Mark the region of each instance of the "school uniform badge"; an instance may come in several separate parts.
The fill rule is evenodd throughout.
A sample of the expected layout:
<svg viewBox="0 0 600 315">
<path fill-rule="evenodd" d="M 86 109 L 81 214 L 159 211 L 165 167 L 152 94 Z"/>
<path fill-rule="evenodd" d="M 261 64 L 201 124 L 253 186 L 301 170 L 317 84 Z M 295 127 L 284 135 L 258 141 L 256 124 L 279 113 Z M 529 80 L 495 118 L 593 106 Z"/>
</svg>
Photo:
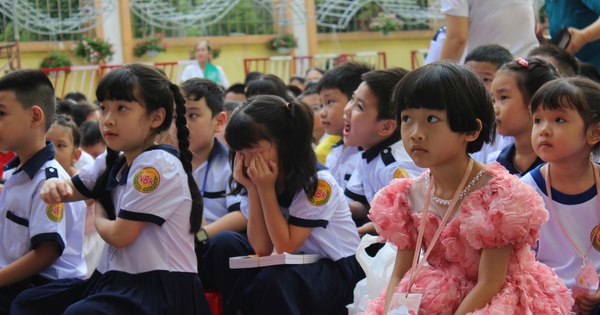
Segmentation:
<svg viewBox="0 0 600 315">
<path fill-rule="evenodd" d="M 594 227 L 590 234 L 590 241 L 591 241 L 593 246 L 596 250 L 600 252 L 600 230 L 599 232 L 600 225 L 598 225 Z"/>
<path fill-rule="evenodd" d="M 408 178 L 410 177 L 407 171 L 401 168 L 399 168 L 395 170 L 394 174 L 394 178 Z"/>
<path fill-rule="evenodd" d="M 63 203 L 59 203 L 57 204 L 48 204 L 46 208 L 46 214 L 49 220 L 53 221 L 54 222 L 61 222 L 64 216 L 64 207 Z"/>
<path fill-rule="evenodd" d="M 137 172 L 134 177 L 133 182 L 135 189 L 142 193 L 149 193 L 157 189 L 159 185 L 160 181 L 160 176 L 157 170 L 151 167 L 147 167 Z"/>
<path fill-rule="evenodd" d="M 321 206 L 326 204 L 329 200 L 330 199 L 332 190 L 330 185 L 325 181 L 323 180 L 319 180 L 318 182 L 318 186 L 316 191 L 311 198 L 307 196 L 307 198 L 310 203 L 315 206 Z"/>
</svg>

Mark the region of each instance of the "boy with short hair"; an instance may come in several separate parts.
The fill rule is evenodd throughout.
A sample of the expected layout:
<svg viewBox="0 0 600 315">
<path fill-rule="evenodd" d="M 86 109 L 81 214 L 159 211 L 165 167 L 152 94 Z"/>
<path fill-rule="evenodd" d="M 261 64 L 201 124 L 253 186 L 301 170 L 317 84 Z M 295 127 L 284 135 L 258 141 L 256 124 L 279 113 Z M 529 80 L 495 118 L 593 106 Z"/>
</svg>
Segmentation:
<svg viewBox="0 0 600 315">
<path fill-rule="evenodd" d="M 227 88 L 224 93 L 224 100 L 225 102 L 232 101 L 236 101 L 243 102 L 246 100 L 245 89 L 246 86 L 244 84 L 236 83 Z"/>
<path fill-rule="evenodd" d="M 0 150 L 13 151 L 17 156 L 4 166 L 7 180 L 0 196 L 0 286 L 0 313 L 7 314 L 14 298 L 25 289 L 44 284 L 56 279 L 75 278 L 84 278 L 86 274 L 86 266 L 82 253 L 85 213 L 85 204 L 81 202 L 73 203 L 45 204 L 39 196 L 42 185 L 49 177 L 70 178 L 54 158 L 55 152 L 53 144 L 45 141 L 45 134 L 51 125 L 56 106 L 53 87 L 46 74 L 37 70 L 17 70 L 6 75 L 0 79 Z"/>
<path fill-rule="evenodd" d="M 339 186 L 345 189 L 347 182 L 349 178 L 358 163 L 359 157 L 359 152 L 357 146 L 347 146 L 344 142 L 342 138 L 344 126 L 344 108 L 348 103 L 351 98 L 354 91 L 362 82 L 361 76 L 365 73 L 373 70 L 373 66 L 362 63 L 350 61 L 327 71 L 319 81 L 317 86 L 317 90 L 321 99 L 322 108 L 320 113 L 321 121 L 324 130 L 329 136 L 321 141 L 315 150 L 321 162 L 319 155 L 326 157 L 325 164 L 338 182 Z"/>
<path fill-rule="evenodd" d="M 491 85 L 495 77 L 496 73 L 501 66 L 513 60 L 514 59 L 511 53 L 505 48 L 499 45 L 493 44 L 483 45 L 476 48 L 468 54 L 465 60 L 465 65 L 469 66 L 480 78 L 483 82 L 487 89 L 487 90 L 491 92 Z"/>
<path fill-rule="evenodd" d="M 100 129 L 98 120 L 90 120 L 83 123 L 79 128 L 81 136 L 81 141 L 80 146 L 83 151 L 91 155 L 94 159 L 101 154 L 107 149 L 107 145 L 103 138 Z"/>
<path fill-rule="evenodd" d="M 388 185 L 392 179 L 404 177 L 417 177 L 425 170 L 416 166 L 404 148 L 401 139 L 399 124 L 395 121 L 394 110 L 390 105 L 391 96 L 394 86 L 409 72 L 400 68 L 392 68 L 385 70 L 375 70 L 362 75 L 363 81 L 355 91 L 350 101 L 345 108 L 344 113 L 345 126 L 343 130 L 344 141 L 347 145 L 360 147 L 364 150 L 361 155 L 358 165 L 352 174 L 345 191 L 345 195 L 350 199 L 350 209 L 358 227 L 369 221 L 367 215 L 374 195 L 382 188 Z"/>
<path fill-rule="evenodd" d="M 552 44 L 545 44 L 534 48 L 529 52 L 527 57 L 537 57 L 541 59 L 545 60 L 552 64 L 557 68 L 558 72 L 561 77 L 565 77 L 578 75 L 580 71 L 579 63 L 575 57 L 564 49 Z"/>
<path fill-rule="evenodd" d="M 242 232 L 246 229 L 247 220 L 240 210 L 241 196 L 230 195 L 229 179 L 232 173 L 231 167 L 229 163 L 229 149 L 215 137 L 215 133 L 223 130 L 226 120 L 226 115 L 223 109 L 223 93 L 222 88 L 211 80 L 199 78 L 193 78 L 181 83 L 181 89 L 186 101 L 186 113 L 187 125 L 190 131 L 190 143 L 189 148 L 193 155 L 192 163 L 193 175 L 201 191 L 204 203 L 204 216 L 206 223 L 197 235 L 198 243 L 196 249 L 201 279 L 205 280 L 204 272 L 210 272 L 205 263 L 204 250 L 211 237 L 222 231 L 227 230 Z"/>
</svg>

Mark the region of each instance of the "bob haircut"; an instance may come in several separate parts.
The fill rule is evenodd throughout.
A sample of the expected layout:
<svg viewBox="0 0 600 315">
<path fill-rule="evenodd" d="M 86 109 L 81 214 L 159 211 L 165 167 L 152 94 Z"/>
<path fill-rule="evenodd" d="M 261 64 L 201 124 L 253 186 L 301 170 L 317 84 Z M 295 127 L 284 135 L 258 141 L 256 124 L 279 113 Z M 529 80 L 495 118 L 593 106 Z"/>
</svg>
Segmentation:
<svg viewBox="0 0 600 315">
<path fill-rule="evenodd" d="M 600 123 L 600 85 L 592 80 L 581 77 L 566 77 L 551 81 L 546 83 L 536 92 L 532 99 L 531 106 L 532 113 L 535 113 L 538 108 L 545 110 L 572 109 L 576 110 L 582 118 L 584 122 L 585 132 L 592 126 Z M 596 156 L 600 150 L 600 142 L 593 146 L 592 151 Z"/>
<path fill-rule="evenodd" d="M 317 189 L 317 158 L 312 146 L 313 114 L 312 110 L 302 102 L 294 101 L 287 103 L 280 97 L 269 95 L 260 95 L 250 99 L 243 105 L 234 111 L 226 127 L 225 138 L 231 149 L 235 151 L 251 148 L 263 140 L 273 143 L 278 147 L 279 169 L 283 170 L 285 191 L 295 194 L 298 190 L 302 189 L 311 197 Z M 232 194 L 242 193 L 242 186 L 238 184 L 232 187 Z M 234 155 L 232 155 L 232 166 L 234 161 Z"/>
<path fill-rule="evenodd" d="M 441 61 L 426 65 L 410 72 L 396 85 L 391 102 L 396 111 L 396 122 L 401 125 L 401 111 L 408 109 L 426 109 L 446 111 L 450 128 L 453 132 L 464 133 L 475 131 L 479 129 L 477 118 L 481 121 L 482 127 L 478 138 L 467 145 L 467 153 L 479 152 L 484 143 L 491 143 L 495 138 L 495 116 L 491 96 L 477 75 L 467 66 L 449 61 Z"/>
</svg>

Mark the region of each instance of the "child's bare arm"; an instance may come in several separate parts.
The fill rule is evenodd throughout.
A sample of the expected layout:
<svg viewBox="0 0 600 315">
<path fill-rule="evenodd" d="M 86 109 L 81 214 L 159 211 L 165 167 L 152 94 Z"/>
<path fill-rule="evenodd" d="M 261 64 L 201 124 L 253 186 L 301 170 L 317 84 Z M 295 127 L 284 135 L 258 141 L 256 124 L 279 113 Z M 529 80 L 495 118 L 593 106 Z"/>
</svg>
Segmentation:
<svg viewBox="0 0 600 315">
<path fill-rule="evenodd" d="M 387 288 L 386 295 L 385 303 L 382 315 L 386 315 L 396 288 L 406 273 L 411 267 L 413 258 L 414 256 L 415 250 L 402 250 L 398 249 L 393 271 Z"/>
<path fill-rule="evenodd" d="M 82 200 L 86 199 L 74 186 L 70 178 L 66 179 L 51 178 L 46 181 L 43 185 L 40 192 L 40 196 L 45 203 L 49 204 L 53 204 L 63 202 L 69 202 Z"/>
<path fill-rule="evenodd" d="M 47 241 L 41 243 L 34 249 L 12 263 L 3 268 L 0 269 L 0 287 L 2 287 L 19 282 L 36 275 L 53 264 L 61 256 L 60 246 L 57 241 Z"/>
</svg>

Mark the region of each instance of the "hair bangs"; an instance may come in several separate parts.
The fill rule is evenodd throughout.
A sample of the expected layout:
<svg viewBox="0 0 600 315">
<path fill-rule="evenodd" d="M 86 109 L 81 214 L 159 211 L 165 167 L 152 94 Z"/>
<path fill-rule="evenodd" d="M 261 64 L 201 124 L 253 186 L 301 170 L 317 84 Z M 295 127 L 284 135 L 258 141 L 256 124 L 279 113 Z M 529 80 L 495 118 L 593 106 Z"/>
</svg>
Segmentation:
<svg viewBox="0 0 600 315">
<path fill-rule="evenodd" d="M 396 108 L 396 116 L 399 121 L 401 111 L 408 109 L 419 109 L 446 110 L 447 106 L 444 95 L 447 95 L 444 90 L 443 78 L 439 75 L 432 75 L 436 69 L 428 68 L 421 68 L 410 72 L 397 84 L 392 97 L 392 102 Z"/>
<path fill-rule="evenodd" d="M 96 91 L 96 97 L 99 102 L 102 102 L 106 100 L 118 100 L 130 102 L 136 102 L 140 103 L 135 94 L 139 84 L 138 80 L 134 74 L 126 68 L 120 68 L 110 71 L 100 82 Z"/>
<path fill-rule="evenodd" d="M 575 86 L 568 81 L 562 80 L 556 80 L 547 83 L 542 86 L 533 97 L 531 104 L 531 109 L 534 113 L 541 105 L 541 109 L 546 110 L 571 109 L 579 110 L 575 104 L 587 104 L 587 101 L 581 92 L 579 88 Z"/>
<path fill-rule="evenodd" d="M 232 150 L 237 151 L 250 148 L 258 144 L 259 141 L 263 140 L 267 140 L 271 141 L 267 128 L 258 123 L 250 116 L 246 114 L 244 108 L 238 108 L 232 115 L 227 125 L 225 136 L 226 141 Z"/>
</svg>

